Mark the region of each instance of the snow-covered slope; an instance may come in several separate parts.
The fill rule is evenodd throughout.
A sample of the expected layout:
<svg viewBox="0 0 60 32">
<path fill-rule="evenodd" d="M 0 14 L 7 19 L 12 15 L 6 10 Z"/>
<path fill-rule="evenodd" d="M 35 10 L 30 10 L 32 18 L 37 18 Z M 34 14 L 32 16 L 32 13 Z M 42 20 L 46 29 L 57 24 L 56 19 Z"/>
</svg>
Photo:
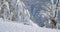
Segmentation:
<svg viewBox="0 0 60 32">
<path fill-rule="evenodd" d="M 4 20 L 0 19 L 0 32 L 60 32 L 60 30 L 54 29 L 50 29 L 38 27 L 33 27 L 28 25 L 20 24 L 22 23 L 11 22 L 7 22 L 5 21 L 4 23 Z"/>
</svg>

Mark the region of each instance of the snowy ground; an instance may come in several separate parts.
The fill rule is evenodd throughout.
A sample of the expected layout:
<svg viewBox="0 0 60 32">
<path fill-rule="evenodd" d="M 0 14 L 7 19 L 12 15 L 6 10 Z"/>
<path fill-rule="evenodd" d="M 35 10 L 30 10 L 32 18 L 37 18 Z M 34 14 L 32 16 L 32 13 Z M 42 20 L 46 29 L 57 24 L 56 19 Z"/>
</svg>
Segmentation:
<svg viewBox="0 0 60 32">
<path fill-rule="evenodd" d="M 60 30 L 56 29 L 51 29 L 38 27 L 33 27 L 28 25 L 20 24 L 22 23 L 11 22 L 7 22 L 5 21 L 4 23 L 4 20 L 0 18 L 0 32 L 60 32 Z"/>
</svg>

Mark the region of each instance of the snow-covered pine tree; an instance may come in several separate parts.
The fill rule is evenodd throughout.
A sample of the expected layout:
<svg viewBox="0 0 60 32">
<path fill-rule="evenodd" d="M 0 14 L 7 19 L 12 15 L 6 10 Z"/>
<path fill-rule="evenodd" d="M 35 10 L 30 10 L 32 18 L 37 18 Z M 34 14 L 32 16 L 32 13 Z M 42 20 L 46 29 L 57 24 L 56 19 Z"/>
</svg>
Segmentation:
<svg viewBox="0 0 60 32">
<path fill-rule="evenodd" d="M 51 28 L 57 28 L 56 26 L 57 26 L 57 15 L 58 15 L 58 8 L 57 8 L 58 7 L 59 0 L 56 1 L 56 4 L 54 4 L 54 0 L 51 0 L 51 2 L 50 3 L 48 3 L 45 5 L 42 6 L 44 10 L 45 9 L 46 10 L 40 11 L 40 14 L 42 16 L 43 19 L 42 19 L 44 23 L 43 23 L 43 26 L 45 26 L 46 27 L 46 23 L 45 23 L 47 20 L 45 19 L 45 16 L 48 19 L 48 22 Z M 46 21 L 45 21 L 46 20 Z"/>
<path fill-rule="evenodd" d="M 27 8 L 23 2 L 24 1 L 18 0 L 1 0 L 0 3 L 0 17 L 1 15 L 3 19 L 6 20 L 14 21 L 20 23 L 24 24 L 25 25 L 30 25 L 36 27 L 38 27 L 38 25 L 33 22 L 30 18 L 31 17 L 29 12 Z"/>
</svg>

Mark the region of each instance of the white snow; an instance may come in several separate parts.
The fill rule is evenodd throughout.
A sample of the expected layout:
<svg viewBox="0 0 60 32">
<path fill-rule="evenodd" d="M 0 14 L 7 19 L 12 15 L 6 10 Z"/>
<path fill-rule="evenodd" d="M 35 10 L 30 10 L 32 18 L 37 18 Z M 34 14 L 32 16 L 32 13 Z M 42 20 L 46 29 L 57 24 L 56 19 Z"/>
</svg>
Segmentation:
<svg viewBox="0 0 60 32">
<path fill-rule="evenodd" d="M 1 17 L 0 19 L 0 32 L 60 32 L 60 30 L 56 29 L 50 29 L 46 28 L 36 27 L 31 26 L 22 24 L 20 23 L 12 22 L 12 21 L 10 22 L 6 21 L 8 22 L 4 21 Z"/>
<path fill-rule="evenodd" d="M 48 28 L 42 28 L 40 27 L 36 24 L 30 18 L 31 16 L 30 13 L 29 13 L 28 8 L 26 7 L 25 3 L 22 1 L 21 0 L 3 0 L 3 1 L 1 0 L 0 3 L 2 3 L 2 4 L 0 4 L 2 6 L 0 8 L 1 11 L 0 11 L 0 14 L 1 14 L 2 18 L 0 18 L 0 32 L 60 32 L 60 30 L 57 29 L 48 29 Z M 49 14 L 49 13 L 46 13 L 46 14 Z M 24 25 L 27 24 L 27 25 Z M 2 19 L 2 18 L 4 18 Z M 18 23 L 18 22 L 20 22 Z M 5 6 L 6 6 L 6 7 Z M 5 8 L 4 7 L 5 7 Z M 3 8 L 3 9 L 2 9 Z M 3 13 L 2 12 L 3 12 Z"/>
</svg>

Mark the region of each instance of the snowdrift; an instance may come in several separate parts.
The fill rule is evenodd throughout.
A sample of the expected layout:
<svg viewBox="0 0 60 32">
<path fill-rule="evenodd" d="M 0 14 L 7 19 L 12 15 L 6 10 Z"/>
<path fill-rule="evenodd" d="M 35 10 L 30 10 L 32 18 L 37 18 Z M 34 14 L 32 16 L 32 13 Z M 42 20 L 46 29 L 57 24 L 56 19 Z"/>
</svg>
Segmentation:
<svg viewBox="0 0 60 32">
<path fill-rule="evenodd" d="M 10 22 L 5 21 L 2 19 L 0 19 L 0 32 L 60 32 L 60 30 L 56 29 L 50 29 L 38 27 L 34 27 L 27 25 L 25 25 L 23 24 L 10 21 Z"/>
</svg>

